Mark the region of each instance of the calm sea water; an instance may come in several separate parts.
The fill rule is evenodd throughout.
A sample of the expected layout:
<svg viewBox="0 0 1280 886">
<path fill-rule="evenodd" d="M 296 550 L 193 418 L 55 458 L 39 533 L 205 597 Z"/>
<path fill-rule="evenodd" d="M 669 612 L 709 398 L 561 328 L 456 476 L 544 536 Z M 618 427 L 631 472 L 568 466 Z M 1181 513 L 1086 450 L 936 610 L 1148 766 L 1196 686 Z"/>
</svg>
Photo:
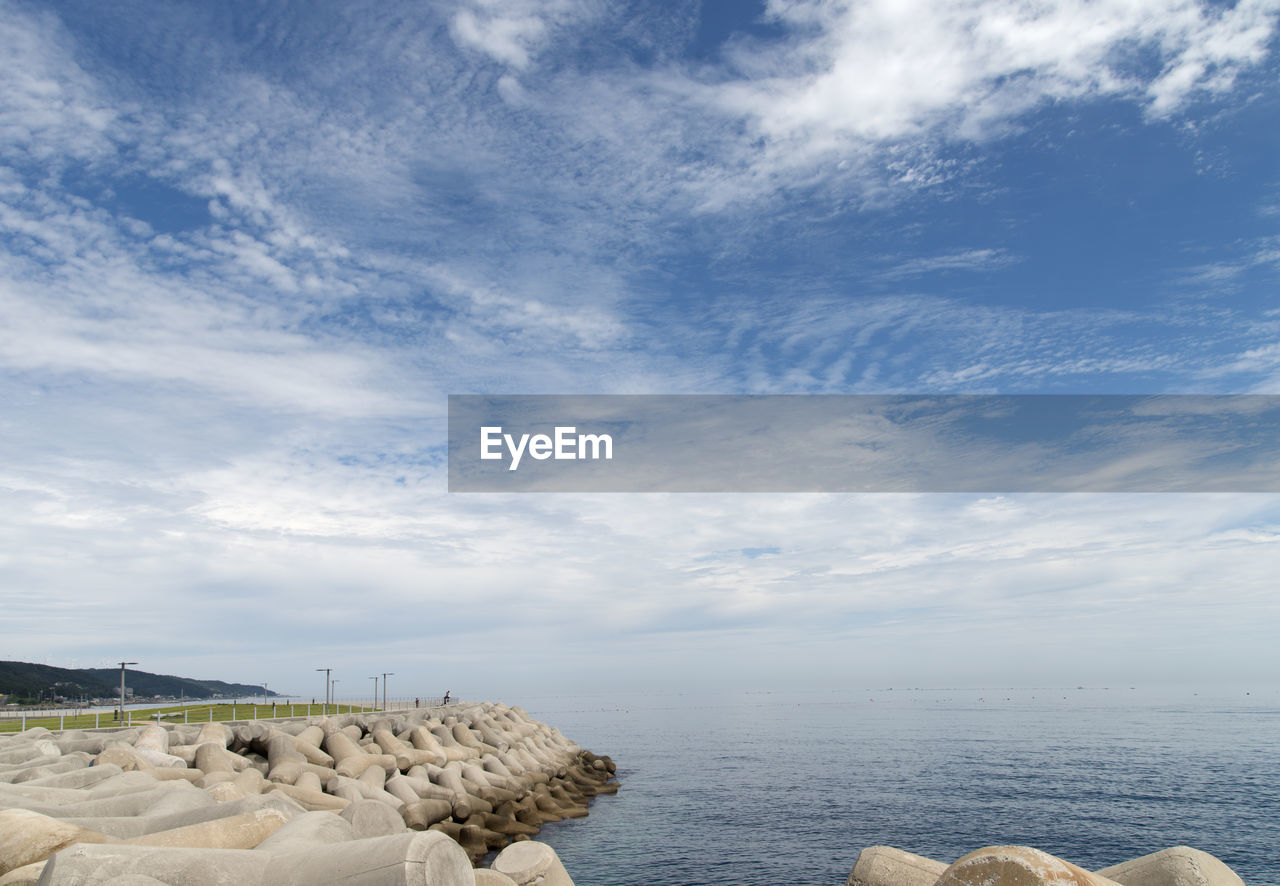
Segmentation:
<svg viewBox="0 0 1280 886">
<path fill-rule="evenodd" d="M 519 702 L 534 716 L 557 727 L 580 745 L 614 757 L 623 786 L 618 795 L 596 798 L 588 818 L 546 826 L 539 838 L 554 845 L 578 886 L 692 886 L 696 884 L 842 885 L 863 846 L 890 845 L 948 862 L 975 848 L 1000 843 L 1032 845 L 1093 870 L 1179 843 L 1194 846 L 1223 858 L 1251 886 L 1280 885 L 1280 692 L 1205 693 L 1043 689 L 1021 690 L 739 692 L 523 698 Z"/>
</svg>

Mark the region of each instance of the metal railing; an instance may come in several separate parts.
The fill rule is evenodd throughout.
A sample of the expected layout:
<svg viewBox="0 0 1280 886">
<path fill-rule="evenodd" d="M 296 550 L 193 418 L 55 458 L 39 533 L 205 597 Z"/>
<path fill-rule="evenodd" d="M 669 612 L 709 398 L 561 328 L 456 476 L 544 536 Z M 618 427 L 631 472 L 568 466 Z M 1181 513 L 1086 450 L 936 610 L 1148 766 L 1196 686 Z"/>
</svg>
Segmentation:
<svg viewBox="0 0 1280 886">
<path fill-rule="evenodd" d="M 457 699 L 450 697 L 447 702 L 443 697 L 408 697 L 389 699 L 384 708 L 380 700 L 375 704 L 372 699 L 338 701 L 329 703 L 280 701 L 255 702 L 251 700 L 213 701 L 207 704 L 157 705 L 141 704 L 124 710 L 122 717 L 116 709 L 88 711 L 81 709 L 61 708 L 0 712 L 0 734 L 14 734 L 39 725 L 54 732 L 69 729 L 105 729 L 127 727 L 137 722 L 178 724 L 210 722 L 230 722 L 321 717 L 343 714 L 386 712 L 390 713 L 455 703 Z"/>
</svg>

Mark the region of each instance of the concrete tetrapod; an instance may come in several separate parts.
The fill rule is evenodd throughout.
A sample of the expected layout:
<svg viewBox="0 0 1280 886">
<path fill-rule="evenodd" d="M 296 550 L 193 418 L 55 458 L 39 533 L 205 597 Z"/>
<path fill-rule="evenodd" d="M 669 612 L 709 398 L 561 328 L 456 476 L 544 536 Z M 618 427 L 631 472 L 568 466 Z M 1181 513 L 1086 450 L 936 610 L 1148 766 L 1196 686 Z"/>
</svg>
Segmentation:
<svg viewBox="0 0 1280 886">
<path fill-rule="evenodd" d="M 1244 886 L 1242 879 L 1223 862 L 1211 854 L 1186 846 L 1176 846 L 1100 870 L 1098 874 L 1128 886 Z"/>
<path fill-rule="evenodd" d="M 289 797 L 309 811 L 323 811 L 340 812 L 348 806 L 351 801 L 325 793 L 318 789 L 314 790 L 297 786 L 278 783 L 266 785 L 265 792 L 277 792 Z"/>
<path fill-rule="evenodd" d="M 344 842 L 357 839 L 356 834 L 351 824 L 343 817 L 327 812 L 309 812 L 293 819 L 257 846 L 254 851 L 265 852 L 287 852 L 304 850 L 312 846 Z"/>
<path fill-rule="evenodd" d="M 427 761 L 439 766 L 443 766 L 449 761 L 449 757 L 431 732 L 420 724 L 411 728 L 408 732 L 409 741 L 415 749 L 426 751 L 433 758 Z"/>
<path fill-rule="evenodd" d="M 1085 870 L 1040 850 L 1024 846 L 994 846 L 980 849 L 966 855 L 945 869 L 936 882 L 936 886 L 1042 886 L 1118 886 L 1114 881 Z"/>
<path fill-rule="evenodd" d="M 281 828 L 292 817 L 279 809 L 264 808 L 252 811 L 177 828 L 144 835 L 127 841 L 131 845 L 165 846 L 195 848 L 244 849 L 254 848 Z"/>
<path fill-rule="evenodd" d="M 95 765 L 110 763 L 118 766 L 125 771 L 146 771 L 156 767 L 140 753 L 127 745 L 121 743 L 106 747 L 94 759 Z"/>
<path fill-rule="evenodd" d="M 862 850 L 846 882 L 846 886 L 934 886 L 948 866 L 944 863 L 887 846 L 873 846 Z"/>
<path fill-rule="evenodd" d="M 374 800 L 362 799 L 352 803 L 338 814 L 351 825 L 357 839 L 390 835 L 403 833 L 407 827 L 400 814 L 383 803 Z"/>
<path fill-rule="evenodd" d="M 99 886 L 126 875 L 147 875 L 172 886 L 267 886 L 263 874 L 271 855 L 250 850 L 198 849 L 119 845 L 99 845 L 77 844 L 58 853 L 47 861 L 38 882 L 39 886 Z"/>
<path fill-rule="evenodd" d="M 380 767 L 386 772 L 396 771 L 398 767 L 395 757 L 389 755 L 368 753 L 345 733 L 338 730 L 325 739 L 324 749 L 336 760 L 335 773 L 354 779 L 370 767 Z"/>
<path fill-rule="evenodd" d="M 85 769 L 91 764 L 93 757 L 79 752 L 59 757 L 44 757 L 22 764 L 16 769 L 9 772 L 6 778 L 7 783 L 18 784 L 44 779 Z"/>
<path fill-rule="evenodd" d="M 176 849 L 152 847 L 76 845 L 57 854 L 46 865 L 38 883 L 42 886 L 96 886 L 126 875 L 145 875 L 172 886 L 311 886 L 318 883 L 352 886 L 474 886 L 474 874 L 463 850 L 449 838 L 435 832 L 421 832 L 316 846 L 285 852 L 249 850 Z"/>
<path fill-rule="evenodd" d="M 0 763 L 0 767 L 6 767 L 22 764 L 38 758 L 51 756 L 56 757 L 62 753 L 61 749 L 52 738 L 40 738 L 11 748 L 6 755 L 7 759 Z"/>
<path fill-rule="evenodd" d="M 491 869 L 478 868 L 474 870 L 474 876 L 475 886 L 516 886 L 515 881 L 506 875 Z M 0 886 L 4 886 L 3 881 L 0 881 Z"/>
<path fill-rule="evenodd" d="M 204 789 L 218 803 L 223 803 L 232 802 L 236 800 L 243 799 L 246 795 L 232 781 L 222 781 L 210 784 Z"/>
<path fill-rule="evenodd" d="M 49 766 L 61 762 L 61 756 L 43 755 L 27 761 L 9 766 L 0 768 L 0 783 L 18 783 L 25 777 L 41 777 L 55 773 L 48 770 Z M 64 765 L 61 770 L 67 770 Z M 34 776 L 29 775 L 34 772 Z"/>
<path fill-rule="evenodd" d="M 16 785 L 0 784 L 0 808 L 26 808 L 41 811 L 44 807 L 56 810 L 53 814 L 69 814 L 66 810 L 87 800 L 100 799 L 156 790 L 161 787 L 154 778 L 139 772 L 121 773 L 117 767 L 108 767 L 114 774 L 101 782 L 80 790 L 60 786 L 46 787 L 32 783 Z"/>
<path fill-rule="evenodd" d="M 449 819 L 453 812 L 453 807 L 450 801 L 439 799 L 419 799 L 406 804 L 401 810 L 401 815 L 405 825 L 414 830 L 425 830 L 433 824 Z"/>
<path fill-rule="evenodd" d="M 0 876 L 0 886 L 35 886 L 42 873 L 46 862 L 40 861 L 16 869 L 7 874 Z"/>
<path fill-rule="evenodd" d="M 267 871 L 269 883 L 285 886 L 309 886 L 316 883 L 339 883 L 351 886 L 474 886 L 474 877 L 469 860 L 459 845 L 442 834 L 426 831 L 367 839 L 275 856 Z"/>
<path fill-rule="evenodd" d="M 512 844 L 498 854 L 492 865 L 492 869 L 511 878 L 519 886 L 573 886 L 573 882 L 552 847 L 544 843 L 533 841 L 524 841 Z"/>
<path fill-rule="evenodd" d="M 282 795 L 254 795 L 226 803 L 212 803 L 206 806 L 161 814 L 148 814 L 110 818 L 93 818 L 69 819 L 69 821 L 99 830 L 116 839 L 127 840 L 214 821 L 230 819 L 243 814 L 268 810 L 280 813 L 287 820 L 304 812 L 302 808 Z M 157 803 L 157 809 L 164 809 Z"/>
<path fill-rule="evenodd" d="M 38 813 L 22 809 L 0 810 L 0 876 L 21 867 L 44 860 L 61 849 L 76 843 L 103 843 L 111 840 L 106 835 Z"/>
<path fill-rule="evenodd" d="M 162 753 L 168 753 L 170 744 L 168 731 L 158 725 L 148 725 L 143 727 L 138 736 L 133 742 L 133 748 L 140 750 L 147 749 Z"/>
<path fill-rule="evenodd" d="M 23 782 L 27 787 L 57 787 L 73 789 L 85 789 L 118 775 L 123 771 L 120 767 L 109 764 L 98 764 L 88 768 L 83 768 L 68 772 Z"/>
<path fill-rule="evenodd" d="M 41 748 L 37 748 L 35 742 L 23 742 L 21 743 L 13 743 L 6 747 L 0 749 L 0 771 L 3 771 L 6 767 L 40 757 L 49 756 L 48 752 Z"/>
</svg>

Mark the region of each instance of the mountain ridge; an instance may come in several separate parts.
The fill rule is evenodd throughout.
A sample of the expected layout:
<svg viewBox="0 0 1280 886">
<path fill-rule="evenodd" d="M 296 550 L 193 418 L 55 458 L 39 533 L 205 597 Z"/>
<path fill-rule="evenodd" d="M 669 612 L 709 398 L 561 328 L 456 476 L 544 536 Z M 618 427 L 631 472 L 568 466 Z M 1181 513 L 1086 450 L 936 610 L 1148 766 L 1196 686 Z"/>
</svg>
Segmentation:
<svg viewBox="0 0 1280 886">
<path fill-rule="evenodd" d="M 119 694 L 119 668 L 95 668 L 71 669 L 20 661 L 0 661 L 0 695 L 10 696 L 8 700 L 46 698 L 117 698 Z M 196 699 L 224 697 L 229 698 L 256 695 L 277 696 L 260 685 L 232 683 L 151 673 L 130 668 L 126 672 L 126 689 L 132 689 L 135 696 L 183 697 Z"/>
</svg>

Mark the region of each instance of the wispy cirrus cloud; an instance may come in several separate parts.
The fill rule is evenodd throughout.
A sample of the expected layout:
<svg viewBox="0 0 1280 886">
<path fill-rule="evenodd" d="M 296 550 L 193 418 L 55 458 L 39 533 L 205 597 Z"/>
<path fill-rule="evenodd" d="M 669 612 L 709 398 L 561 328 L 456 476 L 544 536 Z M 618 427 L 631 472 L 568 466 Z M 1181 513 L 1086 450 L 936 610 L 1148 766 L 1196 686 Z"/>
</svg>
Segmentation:
<svg viewBox="0 0 1280 886">
<path fill-rule="evenodd" d="M 880 273 L 881 278 L 887 280 L 895 280 L 937 272 L 959 271 L 964 272 L 977 272 L 1001 269 L 1019 261 L 1018 257 L 1010 254 L 1006 250 L 986 248 L 954 251 L 944 255 L 914 258 L 896 265 Z"/>
<path fill-rule="evenodd" d="M 402 120 L 379 129 L 390 108 L 328 110 L 305 88 L 230 67 L 203 96 L 231 125 L 178 104 L 142 114 L 140 96 L 125 88 L 113 96 L 71 61 L 69 36 L 43 19 L 23 43 L 56 81 L 77 70 L 62 88 L 103 113 L 123 149 L 98 159 L 107 176 L 136 173 L 144 157 L 154 180 L 208 203 L 208 220 L 196 230 L 145 237 L 141 219 L 109 218 L 82 198 L 29 189 L 6 210 L 9 230 L 54 262 L 95 241 L 130 256 L 146 241 L 150 264 L 141 275 L 165 266 L 165 285 L 178 292 L 184 280 L 244 308 L 246 320 L 267 315 L 298 325 L 294 332 L 335 341 L 387 331 L 417 317 L 416 342 L 431 341 L 445 363 L 451 352 L 514 358 L 552 347 L 582 355 L 602 353 L 643 373 L 633 355 L 644 352 L 660 378 L 674 377 L 664 355 L 706 338 L 721 322 L 655 335 L 635 309 L 686 310 L 636 283 L 636 276 L 669 256 L 680 261 L 680 245 L 660 233 L 662 213 L 694 207 L 683 197 L 708 184 L 734 191 L 733 176 L 746 170 L 725 114 L 701 132 L 691 127 L 689 81 L 677 67 L 627 85 L 608 76 L 591 84 L 569 74 L 538 82 L 537 120 L 559 115 L 548 99 L 571 91 L 586 102 L 564 104 L 585 112 L 569 134 L 534 141 L 530 157 L 514 158 L 528 129 L 491 94 L 492 119 L 467 127 L 435 127 L 453 109 L 484 103 L 484 87 L 430 105 L 430 127 Z M 752 346 L 764 355 L 774 342 L 800 359 L 781 374 L 749 351 L 712 357 L 677 373 L 702 386 L 726 378 L 771 390 L 866 384 L 980 384 L 1169 368 L 1188 357 L 1181 340 L 1167 350 L 1126 340 L 1124 313 L 978 307 L 930 295 L 862 301 L 815 277 L 828 294 L 788 300 L 783 308 L 718 297 L 716 312 L 768 325 Z M 918 254 L 877 273 L 889 283 L 941 272 L 1003 271 L 1025 259 L 1001 246 Z M 1148 34 L 1151 26 L 1108 8 L 1098 32 L 1069 50 L 1054 38 L 1005 54 L 1035 60 L 1038 45 L 1051 69 L 1073 70 L 1103 46 Z M 853 12 L 802 4 L 768 13 L 789 30 L 780 48 L 808 40 L 835 53 L 844 45 Z M 1186 35 L 1230 27 L 1241 66 L 1255 58 L 1252 41 L 1267 9 L 1256 5 L 1227 12 L 1215 25 L 1207 9 L 1185 4 L 1165 27 Z M 589 31 L 602 10 L 565 5 L 512 11 L 529 46 L 542 45 L 551 21 L 565 43 Z M 1079 24 L 1079 10 L 1068 4 L 1042 10 L 1025 22 L 1006 9 L 1011 41 L 1026 41 L 1037 25 L 1060 37 Z M 698 167 L 662 150 L 633 165 L 639 153 L 699 136 L 713 161 Z M 870 5 L 857 14 L 876 17 L 885 39 L 917 39 L 888 11 Z M 588 124 L 612 139 L 584 141 L 575 166 L 554 155 Z M 308 158 L 319 155 L 341 162 L 348 181 L 335 191 Z M 1102 355 L 1108 336 L 1077 349 L 1070 330 L 1115 328 L 1113 355 Z M 428 82 L 455 75 L 462 61 L 446 58 L 423 67 Z M 1243 320 L 1237 333 L 1223 328 L 1221 340 L 1239 339 L 1239 353 L 1257 348 Z M 910 354 L 932 353 L 938 367 L 902 373 Z M 730 232 L 750 219 L 726 206 L 716 224 Z M 374 22 L 354 38 L 371 48 L 386 36 Z M 594 113 L 608 104 L 623 115 L 611 132 Z M 453 157 L 438 175 L 423 171 L 457 150 L 469 153 L 466 164 Z M 901 344 L 930 331 L 937 336 L 918 348 Z M 459 200 L 468 207 L 461 225 L 448 212 Z M 927 96 L 903 108 L 946 105 Z M 873 360 L 858 342 L 880 341 Z M 475 14 L 501 17 L 494 7 L 481 6 Z M 929 126 L 898 131 L 899 142 Z M 367 193 L 336 208 L 334 199 Z M 761 86 L 777 79 L 750 72 Z M 386 226 L 372 222 L 380 213 L 394 220 Z M 856 347 L 841 348 L 832 329 Z M 731 89 L 732 77 L 707 89 Z M 965 346 L 945 341 L 957 330 Z M 63 201 L 56 212 L 38 201 Z M 981 359 L 955 359 L 960 349 Z M 654 96 L 676 100 L 658 108 Z M 654 125 L 660 112 L 674 123 Z M 968 107 L 963 89 L 952 98 Z"/>
</svg>

